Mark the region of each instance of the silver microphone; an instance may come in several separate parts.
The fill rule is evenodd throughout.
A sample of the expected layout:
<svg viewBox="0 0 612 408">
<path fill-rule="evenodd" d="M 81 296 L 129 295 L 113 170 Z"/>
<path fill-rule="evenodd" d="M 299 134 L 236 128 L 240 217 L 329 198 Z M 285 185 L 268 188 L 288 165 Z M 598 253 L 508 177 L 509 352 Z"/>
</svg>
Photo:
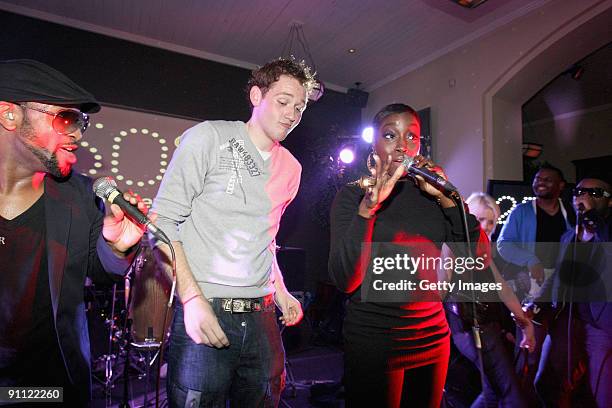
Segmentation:
<svg viewBox="0 0 612 408">
<path fill-rule="evenodd" d="M 145 226 L 154 236 L 166 244 L 170 245 L 170 241 L 166 235 L 144 214 L 135 206 L 123 198 L 122 193 L 117 189 L 117 185 L 113 178 L 109 177 L 101 177 L 96 180 L 93 185 L 93 190 L 97 196 L 101 198 L 119 206 L 123 211 L 129 215 L 140 224 Z"/>
</svg>

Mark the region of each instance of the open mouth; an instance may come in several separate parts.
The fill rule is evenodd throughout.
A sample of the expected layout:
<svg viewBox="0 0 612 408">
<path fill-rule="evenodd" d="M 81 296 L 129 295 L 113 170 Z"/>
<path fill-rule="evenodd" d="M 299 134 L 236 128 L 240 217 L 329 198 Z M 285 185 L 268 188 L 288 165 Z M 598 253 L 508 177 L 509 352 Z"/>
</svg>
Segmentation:
<svg viewBox="0 0 612 408">
<path fill-rule="evenodd" d="M 68 145 L 63 145 L 59 148 L 62 150 L 72 153 L 78 149 L 78 145 L 72 144 L 66 144 Z"/>
</svg>

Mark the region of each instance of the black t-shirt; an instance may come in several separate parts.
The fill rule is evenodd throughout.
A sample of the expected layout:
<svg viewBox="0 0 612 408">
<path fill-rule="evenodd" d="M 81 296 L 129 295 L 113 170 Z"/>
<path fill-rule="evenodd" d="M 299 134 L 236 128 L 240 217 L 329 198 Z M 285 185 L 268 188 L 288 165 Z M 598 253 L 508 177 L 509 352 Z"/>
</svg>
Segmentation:
<svg viewBox="0 0 612 408">
<path fill-rule="evenodd" d="M 60 350 L 54 324 L 48 274 L 44 201 L 43 197 L 23 213 L 10 221 L 0 217 L 0 263 L 2 270 L 0 277 L 0 385 L 47 386 L 60 386 L 66 383 L 66 372 Z"/>
<path fill-rule="evenodd" d="M 537 223 L 536 242 L 541 244 L 536 244 L 536 255 L 541 262 L 544 268 L 554 268 L 558 252 L 558 244 L 562 235 L 566 230 L 566 224 L 561 209 L 560 209 L 552 216 L 537 206 Z"/>
</svg>

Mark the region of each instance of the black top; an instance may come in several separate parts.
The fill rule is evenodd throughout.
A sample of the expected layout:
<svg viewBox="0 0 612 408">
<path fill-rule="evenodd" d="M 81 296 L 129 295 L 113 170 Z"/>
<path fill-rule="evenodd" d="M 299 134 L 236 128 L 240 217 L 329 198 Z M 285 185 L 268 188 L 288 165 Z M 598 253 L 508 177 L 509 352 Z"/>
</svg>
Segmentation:
<svg viewBox="0 0 612 408">
<path fill-rule="evenodd" d="M 362 242 L 406 242 L 427 241 L 435 243 L 450 242 L 465 242 L 460 214 L 456 207 L 443 210 L 434 199 L 416 187 L 411 180 L 400 180 L 375 217 L 369 220 L 358 215 L 358 208 L 364 193 L 358 186 L 351 184 L 344 186 L 337 194 L 332 207 L 331 220 L 331 244 L 329 268 L 331 278 L 339 289 L 350 294 L 345 323 L 345 338 L 350 341 L 361 338 L 367 341 L 380 341 L 384 338 L 393 339 L 392 344 L 397 345 L 404 351 L 415 350 L 428 350 L 446 341 L 449 332 L 441 302 L 381 303 L 362 302 L 360 288 L 363 278 L 364 271 L 359 271 L 359 265 L 368 264 L 370 260 L 360 261 Z M 478 240 L 480 233 L 479 222 L 472 216 L 468 214 L 468 226 L 472 241 Z"/>
<path fill-rule="evenodd" d="M 10 221 L 0 217 L 0 237 L 4 237 L 0 246 L 0 265 L 3 265 L 3 271 L 0 275 L 0 297 L 2 304 L 0 311 L 0 331 L 5 334 L 0 340 L 0 384 L 7 385 L 12 384 L 50 386 L 48 378 L 61 380 L 66 378 L 54 329 L 49 283 L 45 239 L 45 221 L 44 200 L 42 197 L 23 213 Z M 43 375 L 46 371 L 53 372 L 52 376 Z M 63 385 L 62 381 L 55 385 Z"/>
<path fill-rule="evenodd" d="M 79 174 L 73 174 L 65 179 L 56 179 L 49 176 L 45 177 L 43 198 L 44 218 L 44 246 L 47 266 L 38 268 L 47 271 L 48 282 L 47 286 L 51 302 L 50 312 L 54 317 L 53 336 L 59 343 L 62 359 L 55 367 L 51 381 L 55 381 L 65 371 L 71 384 L 71 390 L 64 389 L 65 406 L 83 406 L 90 397 L 91 384 L 90 361 L 90 349 L 84 301 L 84 291 L 85 277 L 89 276 L 95 284 L 112 282 L 111 277 L 122 278 L 133 257 L 121 258 L 116 256 L 101 235 L 104 213 L 102 202 L 96 197 L 92 189 L 92 180 Z M 21 314 L 21 309 L 20 308 L 1 309 L 7 322 L 18 318 Z M 31 243 L 20 237 L 14 244 L 28 246 Z M 4 342 L 7 335 L 6 330 L 0 330 L 0 342 Z M 11 263 L 16 264 L 15 251 L 9 253 Z M 0 271 L 1 275 L 8 276 L 2 264 Z M 30 369 L 38 370 L 42 361 L 40 361 Z M 49 367 L 51 356 L 47 356 L 45 359 Z M 70 405 L 69 400 L 77 401 Z M 16 378 L 19 373 L 12 373 Z"/>
<path fill-rule="evenodd" d="M 538 206 L 536 206 L 537 212 L 537 222 L 536 243 L 545 243 L 541 245 L 536 244 L 536 255 L 545 268 L 554 268 L 558 251 L 558 245 L 554 244 L 559 242 L 561 237 L 566 232 L 566 225 L 560 208 L 552 217 Z"/>
</svg>

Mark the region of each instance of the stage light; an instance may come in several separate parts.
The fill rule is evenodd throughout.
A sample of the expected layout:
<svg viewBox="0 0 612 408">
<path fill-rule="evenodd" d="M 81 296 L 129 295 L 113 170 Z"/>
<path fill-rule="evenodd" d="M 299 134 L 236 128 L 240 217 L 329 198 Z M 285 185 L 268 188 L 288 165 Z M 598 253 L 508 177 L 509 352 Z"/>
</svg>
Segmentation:
<svg viewBox="0 0 612 408">
<path fill-rule="evenodd" d="M 355 158 L 355 153 L 353 148 L 348 146 L 344 146 L 341 150 L 338 157 L 341 162 L 345 164 L 349 164 L 353 162 Z"/>
<path fill-rule="evenodd" d="M 362 139 L 366 142 L 371 144 L 373 141 L 374 131 L 373 127 L 369 126 L 369 127 L 364 128 L 362 132 Z"/>
</svg>

